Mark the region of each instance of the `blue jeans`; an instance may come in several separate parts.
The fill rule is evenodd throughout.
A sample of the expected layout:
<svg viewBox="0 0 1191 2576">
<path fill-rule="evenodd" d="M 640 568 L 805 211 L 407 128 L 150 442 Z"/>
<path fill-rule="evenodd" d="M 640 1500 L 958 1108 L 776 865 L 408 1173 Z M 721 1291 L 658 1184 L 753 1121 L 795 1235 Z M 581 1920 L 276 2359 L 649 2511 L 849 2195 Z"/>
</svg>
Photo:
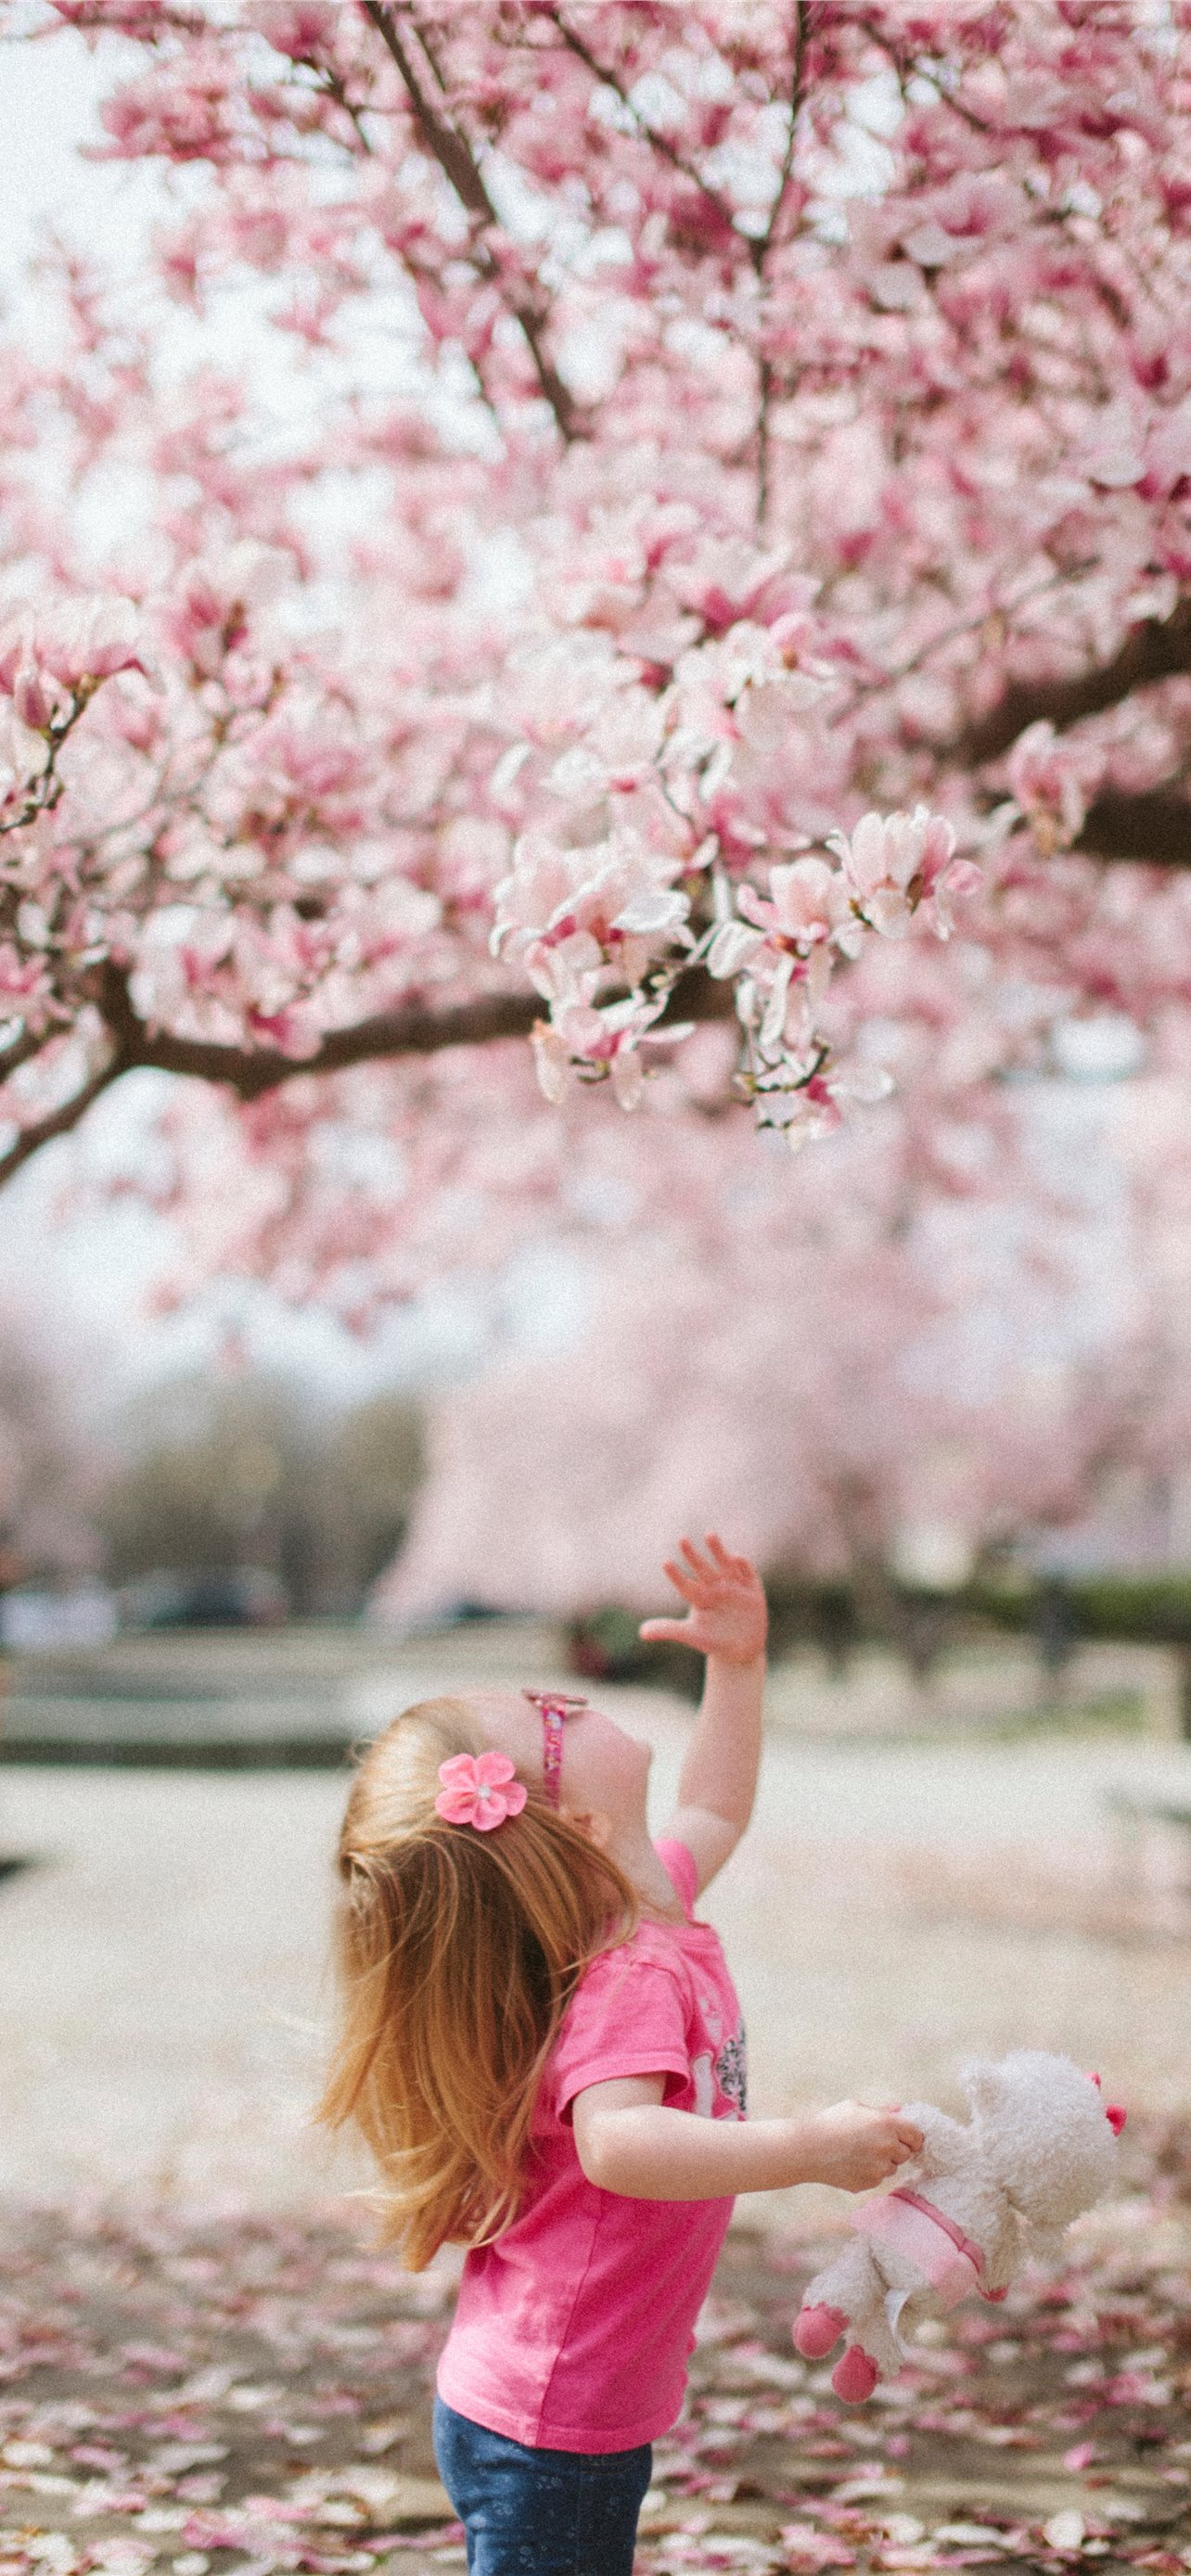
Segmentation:
<svg viewBox="0 0 1191 2576">
<path fill-rule="evenodd" d="M 631 2576 L 639 2508 L 651 2479 L 652 2454 L 650 2445 L 613 2453 L 591 2454 L 525 2446 L 475 2424 L 435 2399 L 433 2427 L 435 2453 L 442 2480 L 466 2535 L 470 2576 Z"/>
</svg>

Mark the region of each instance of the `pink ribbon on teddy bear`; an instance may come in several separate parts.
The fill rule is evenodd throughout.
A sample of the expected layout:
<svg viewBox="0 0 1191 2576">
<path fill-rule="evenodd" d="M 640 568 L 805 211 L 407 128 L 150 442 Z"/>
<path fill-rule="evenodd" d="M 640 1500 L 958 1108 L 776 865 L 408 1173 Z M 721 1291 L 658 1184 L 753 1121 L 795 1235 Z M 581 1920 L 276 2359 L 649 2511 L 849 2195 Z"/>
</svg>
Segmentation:
<svg viewBox="0 0 1191 2576">
<path fill-rule="evenodd" d="M 898 2189 L 864 2205 L 850 2217 L 853 2228 L 905 2255 L 928 2281 L 946 2311 L 980 2288 L 985 2259 L 981 2248 L 929 2200 L 911 2190 Z M 984 2296 L 998 2298 L 1005 2294 L 982 2292 Z"/>
</svg>

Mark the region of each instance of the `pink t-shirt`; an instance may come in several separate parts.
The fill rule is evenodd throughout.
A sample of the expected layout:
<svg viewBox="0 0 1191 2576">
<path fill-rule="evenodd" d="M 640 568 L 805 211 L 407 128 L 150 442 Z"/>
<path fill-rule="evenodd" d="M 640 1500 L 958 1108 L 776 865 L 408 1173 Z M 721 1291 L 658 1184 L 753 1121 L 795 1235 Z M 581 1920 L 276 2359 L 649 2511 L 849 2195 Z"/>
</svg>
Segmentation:
<svg viewBox="0 0 1191 2576">
<path fill-rule="evenodd" d="M 739 2007 L 716 1932 L 689 1916 L 696 1885 L 693 1858 L 682 1844 L 660 1840 L 656 1849 L 688 1912 L 683 1924 L 643 1922 L 627 1942 L 600 1955 L 585 1973 L 569 2006 L 542 2080 L 532 2126 L 532 2176 L 517 2219 L 496 2242 L 467 2254 L 455 2319 L 438 2367 L 438 2394 L 457 2413 L 522 2444 L 591 2454 L 633 2448 L 666 2431 L 680 2410 L 694 2327 L 727 2227 L 733 2201 L 662 2202 L 615 2195 L 588 2182 L 576 2153 L 569 2106 L 590 2085 L 636 2075 L 663 2074 L 666 2104 L 704 2116 L 736 2119 L 744 2116 L 744 2040 Z"/>
</svg>

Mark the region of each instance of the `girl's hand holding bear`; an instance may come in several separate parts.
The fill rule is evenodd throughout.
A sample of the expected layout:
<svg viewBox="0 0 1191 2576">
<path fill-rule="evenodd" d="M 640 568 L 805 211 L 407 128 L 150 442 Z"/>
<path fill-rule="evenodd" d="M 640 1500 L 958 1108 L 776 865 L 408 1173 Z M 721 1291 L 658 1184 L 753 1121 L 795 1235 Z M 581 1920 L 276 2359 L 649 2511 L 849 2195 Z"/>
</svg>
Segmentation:
<svg viewBox="0 0 1191 2576">
<path fill-rule="evenodd" d="M 813 2179 L 854 2193 L 874 2188 L 922 2151 L 923 2131 L 894 2104 L 877 2108 L 849 2098 L 812 2115 L 807 2124 L 811 2133 L 810 2150 L 815 2166 Z"/>
</svg>

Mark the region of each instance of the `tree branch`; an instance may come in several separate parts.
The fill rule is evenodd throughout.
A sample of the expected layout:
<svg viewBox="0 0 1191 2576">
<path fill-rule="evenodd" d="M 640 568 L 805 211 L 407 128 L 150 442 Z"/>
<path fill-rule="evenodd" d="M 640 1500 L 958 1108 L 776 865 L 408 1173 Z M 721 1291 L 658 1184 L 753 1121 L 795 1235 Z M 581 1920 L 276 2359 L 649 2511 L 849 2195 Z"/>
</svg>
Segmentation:
<svg viewBox="0 0 1191 2576">
<path fill-rule="evenodd" d="M 134 1010 L 122 971 L 110 964 L 105 968 L 99 1007 L 115 1041 L 121 1070 L 148 1067 L 230 1086 L 243 1101 L 251 1101 L 295 1078 L 344 1070 L 356 1064 L 528 1036 L 543 1015 L 544 1005 L 532 994 L 496 994 L 440 1012 L 405 1008 L 329 1032 L 313 1055 L 294 1059 L 272 1050 L 237 1047 L 183 1037 L 164 1030 L 151 1034 Z M 706 1021 L 733 1015 L 734 989 L 694 967 L 677 980 L 656 1034 L 683 1020 Z"/>
<path fill-rule="evenodd" d="M 80 1089 L 54 1111 L 39 1121 L 21 1130 L 10 1147 L 0 1154 L 0 1188 L 13 1178 L 18 1170 L 52 1139 L 73 1130 L 93 1102 L 130 1067 L 117 1048 Z"/>
<path fill-rule="evenodd" d="M 639 134 L 708 201 L 728 229 L 735 229 L 735 213 L 730 203 L 677 148 L 661 130 L 651 125 L 635 105 L 618 74 L 599 61 L 581 36 L 564 19 L 559 9 L 551 9 L 548 14 L 564 45 L 581 62 L 599 84 L 609 89 L 632 118 Z"/>
<path fill-rule="evenodd" d="M 1125 699 L 1136 689 L 1191 670 L 1191 600 L 1183 598 L 1167 620 L 1147 619 L 1130 628 L 1117 652 L 1109 662 L 1067 679 L 1011 684 L 992 708 L 976 719 L 946 747 L 945 757 L 957 765 L 979 767 L 1003 756 L 1029 724 L 1047 720 L 1060 731 Z"/>
<path fill-rule="evenodd" d="M 776 237 L 792 173 L 797 124 L 803 102 L 807 28 L 807 0 L 793 0 L 789 118 L 786 140 L 776 189 L 770 207 L 764 232 L 750 244 L 751 254 L 758 277 L 762 274 Z"/>
<path fill-rule="evenodd" d="M 794 0 L 789 117 L 787 136 L 779 177 L 764 233 L 751 245 L 754 270 L 762 293 L 761 337 L 764 333 L 765 268 L 776 234 L 791 178 L 797 124 L 802 103 L 806 45 L 806 15 L 803 0 Z M 773 364 L 762 346 L 758 361 L 757 466 L 756 522 L 759 532 L 765 529 L 769 508 L 771 472 L 771 415 L 774 381 Z"/>
<path fill-rule="evenodd" d="M 364 1062 L 401 1056 L 431 1054 L 443 1048 L 528 1036 L 545 1007 L 527 995 L 502 995 L 439 1012 L 408 1009 L 379 1015 L 328 1033 L 315 1053 L 300 1057 L 284 1056 L 272 1049 L 231 1046 L 177 1035 L 165 1029 L 150 1033 L 127 1005 L 127 1014 L 135 1029 L 130 1060 L 139 1065 L 230 1086 L 246 1103 L 297 1077 L 341 1071 Z"/>
<path fill-rule="evenodd" d="M 406 88 L 416 128 L 464 207 L 478 227 L 500 229 L 500 219 L 468 141 L 459 128 L 436 108 L 418 77 L 416 67 L 385 0 L 360 0 L 360 4 L 384 43 Z M 526 294 L 509 290 L 490 251 L 486 256 L 487 273 L 497 282 L 526 342 L 541 390 L 566 445 L 586 434 L 573 397 L 545 349 L 542 340 L 543 315 Z"/>
<path fill-rule="evenodd" d="M 1075 846 L 1089 855 L 1111 861 L 1129 861 L 1172 869 L 1191 868 L 1191 799 L 1160 791 L 1134 794 L 1106 791 L 1093 800 Z"/>
<path fill-rule="evenodd" d="M 0 1083 L 7 1081 L 23 1064 L 33 1059 L 46 1046 L 53 1031 L 36 1031 L 27 1026 L 17 1028 L 16 1033 L 0 1049 Z"/>
</svg>

